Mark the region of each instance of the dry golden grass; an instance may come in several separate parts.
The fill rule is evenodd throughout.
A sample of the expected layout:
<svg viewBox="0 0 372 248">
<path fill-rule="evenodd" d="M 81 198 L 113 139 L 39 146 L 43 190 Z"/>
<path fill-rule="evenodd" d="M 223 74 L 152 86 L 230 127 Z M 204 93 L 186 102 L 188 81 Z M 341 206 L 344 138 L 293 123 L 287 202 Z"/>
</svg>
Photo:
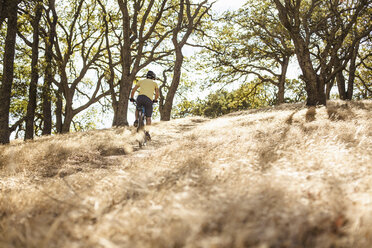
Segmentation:
<svg viewBox="0 0 372 248">
<path fill-rule="evenodd" d="M 153 141 L 143 149 L 138 149 L 134 128 L 122 128 L 44 137 L 31 142 L 15 141 L 7 146 L 0 146 L 0 247 L 188 247 L 372 247 L 372 101 L 352 102 L 333 101 L 327 107 L 307 108 L 301 105 L 282 105 L 278 107 L 234 113 L 217 119 L 189 118 L 154 124 L 151 130 Z"/>
</svg>

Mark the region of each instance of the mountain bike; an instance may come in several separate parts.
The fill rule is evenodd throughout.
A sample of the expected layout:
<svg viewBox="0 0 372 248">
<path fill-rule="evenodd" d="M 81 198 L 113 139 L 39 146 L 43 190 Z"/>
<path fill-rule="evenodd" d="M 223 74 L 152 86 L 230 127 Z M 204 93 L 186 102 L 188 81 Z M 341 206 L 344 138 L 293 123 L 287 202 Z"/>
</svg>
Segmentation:
<svg viewBox="0 0 372 248">
<path fill-rule="evenodd" d="M 132 101 L 138 111 L 137 126 L 137 133 L 142 133 L 143 138 L 142 138 L 138 141 L 139 143 L 139 147 L 141 148 L 146 145 L 147 141 L 151 140 L 151 136 L 150 135 L 145 129 L 145 107 L 143 106 L 138 106 L 137 102 L 133 99 L 135 101 Z"/>
</svg>

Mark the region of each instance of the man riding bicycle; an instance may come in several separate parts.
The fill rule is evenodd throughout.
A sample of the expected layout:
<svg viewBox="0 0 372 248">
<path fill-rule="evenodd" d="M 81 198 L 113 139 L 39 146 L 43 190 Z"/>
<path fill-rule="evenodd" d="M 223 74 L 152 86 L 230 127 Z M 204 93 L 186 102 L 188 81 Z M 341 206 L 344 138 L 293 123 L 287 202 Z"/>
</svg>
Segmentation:
<svg viewBox="0 0 372 248">
<path fill-rule="evenodd" d="M 132 102 L 137 101 L 138 108 L 144 106 L 145 110 L 146 121 L 146 125 L 151 125 L 151 119 L 153 111 L 153 103 L 157 102 L 158 100 L 159 94 L 159 90 L 158 86 L 155 81 L 156 77 L 155 73 L 152 71 L 148 71 L 147 76 L 146 74 L 146 79 L 142 80 L 140 80 L 132 90 L 131 93 L 130 101 Z M 134 126 L 138 126 L 138 110 L 136 110 L 135 115 L 136 117 L 136 121 L 134 122 Z M 137 100 L 134 99 L 134 95 L 138 88 L 139 88 L 139 94 L 137 98 Z M 154 97 L 153 99 L 154 95 L 155 93 L 155 99 Z"/>
</svg>

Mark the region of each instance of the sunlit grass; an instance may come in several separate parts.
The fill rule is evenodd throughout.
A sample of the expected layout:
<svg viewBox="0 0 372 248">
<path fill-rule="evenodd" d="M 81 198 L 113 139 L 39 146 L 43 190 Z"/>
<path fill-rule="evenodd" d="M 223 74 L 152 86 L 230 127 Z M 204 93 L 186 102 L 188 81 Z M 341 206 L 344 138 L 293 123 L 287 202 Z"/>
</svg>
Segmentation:
<svg viewBox="0 0 372 248">
<path fill-rule="evenodd" d="M 139 150 L 134 128 L 118 128 L 40 138 L 27 143 L 16 141 L 7 146 L 0 146 L 0 247 L 369 247 L 372 242 L 372 126 L 372 101 L 349 102 L 333 101 L 327 107 L 307 108 L 302 105 L 282 105 L 278 107 L 238 112 L 212 120 L 196 117 L 156 123 L 151 127 L 152 141 L 147 147 Z"/>
</svg>

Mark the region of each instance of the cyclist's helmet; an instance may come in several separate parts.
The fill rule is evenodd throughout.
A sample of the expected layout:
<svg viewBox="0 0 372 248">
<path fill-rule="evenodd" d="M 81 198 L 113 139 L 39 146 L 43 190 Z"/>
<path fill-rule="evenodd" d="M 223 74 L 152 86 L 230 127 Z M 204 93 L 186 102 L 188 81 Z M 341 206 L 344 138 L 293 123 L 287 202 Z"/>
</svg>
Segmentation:
<svg viewBox="0 0 372 248">
<path fill-rule="evenodd" d="M 156 79 L 156 76 L 154 72 L 152 71 L 148 71 L 146 77 L 149 79 Z"/>
</svg>

